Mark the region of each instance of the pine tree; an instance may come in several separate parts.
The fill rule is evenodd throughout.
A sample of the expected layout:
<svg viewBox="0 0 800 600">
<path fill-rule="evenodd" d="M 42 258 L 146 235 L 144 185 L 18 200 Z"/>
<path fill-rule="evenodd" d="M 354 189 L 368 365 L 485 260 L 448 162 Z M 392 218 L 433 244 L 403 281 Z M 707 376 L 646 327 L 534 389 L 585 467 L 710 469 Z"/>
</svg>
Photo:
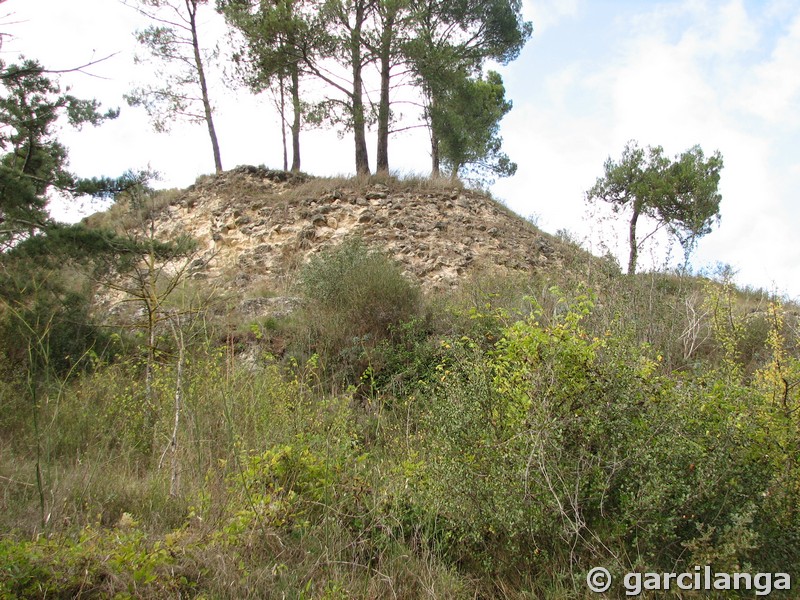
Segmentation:
<svg viewBox="0 0 800 600">
<path fill-rule="evenodd" d="M 707 159 L 699 146 L 692 147 L 671 161 L 661 146 L 642 148 L 633 140 L 626 145 L 619 162 L 608 158 L 604 166 L 605 173 L 587 193 L 587 201 L 600 200 L 611 204 L 615 213 L 630 209 L 628 274 L 635 274 L 640 246 L 659 229 L 666 228 L 670 235 L 679 241 L 688 257 L 698 238 L 710 232 L 712 225 L 720 218 L 719 207 L 721 200 L 718 187 L 723 161 L 719 150 Z M 656 230 L 639 240 L 637 228 L 641 216 L 650 217 L 657 222 Z"/>
<path fill-rule="evenodd" d="M 223 169 L 206 75 L 207 64 L 214 54 L 203 52 L 200 42 L 197 14 L 200 5 L 207 4 L 209 0 L 130 0 L 134 4 L 127 3 L 156 24 L 137 32 L 137 39 L 162 66 L 156 73 L 158 84 L 135 88 L 125 98 L 131 106 L 143 106 L 152 120 L 156 131 L 167 131 L 175 118 L 185 118 L 194 123 L 205 123 L 209 133 L 216 172 L 220 173 Z"/>
<path fill-rule="evenodd" d="M 82 193 L 103 194 L 117 186 L 124 185 L 122 180 L 81 180 L 67 170 L 67 149 L 55 137 L 56 123 L 65 117 L 71 126 L 80 127 L 85 124 L 97 125 L 118 115 L 118 110 L 100 111 L 100 104 L 94 100 L 83 100 L 61 91 L 60 87 L 37 61 L 23 59 L 22 63 L 7 66 L 0 62 L 0 82 L 3 92 L 0 98 L 0 122 L 3 126 L 0 141 L 3 153 L 0 159 L 0 248 L 7 248 L 15 244 L 20 238 L 33 236 L 52 224 L 46 209 L 49 191 L 56 190 L 68 194 Z"/>
</svg>

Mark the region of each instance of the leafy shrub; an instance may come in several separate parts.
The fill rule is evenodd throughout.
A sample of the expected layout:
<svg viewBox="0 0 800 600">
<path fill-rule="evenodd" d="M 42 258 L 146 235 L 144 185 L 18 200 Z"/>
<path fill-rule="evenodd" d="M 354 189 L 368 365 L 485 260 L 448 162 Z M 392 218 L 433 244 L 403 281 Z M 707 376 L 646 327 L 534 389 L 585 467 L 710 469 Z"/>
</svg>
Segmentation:
<svg viewBox="0 0 800 600">
<path fill-rule="evenodd" d="M 310 332 L 312 345 L 328 366 L 339 367 L 349 383 L 356 383 L 369 362 L 369 352 L 379 342 L 390 337 L 393 326 L 413 318 L 419 311 L 420 295 L 418 287 L 404 277 L 399 266 L 383 254 L 370 250 L 356 237 L 344 242 L 339 246 L 317 256 L 303 269 L 300 280 L 302 289 L 311 302 L 306 319 Z"/>
<path fill-rule="evenodd" d="M 82 597 L 121 597 L 151 598 L 180 596 L 191 591 L 196 583 L 175 568 L 177 561 L 173 548 L 158 541 L 152 544 L 129 514 L 121 528 L 108 529 L 86 526 L 76 538 L 67 537 L 60 539 L 40 538 L 31 542 L 6 539 L 0 540 L 0 596 L 13 598 Z"/>
<path fill-rule="evenodd" d="M 795 568 L 798 557 L 787 555 L 780 569 L 770 542 L 778 531 L 797 532 L 796 504 L 788 499 L 799 479 L 795 461 L 785 452 L 799 443 L 785 415 L 768 395 L 786 389 L 783 379 L 798 381 L 800 369 L 785 357 L 758 375 L 765 392 L 734 378 L 730 370 L 709 371 L 696 379 L 662 376 L 659 366 L 661 357 L 610 333 L 597 338 L 583 327 L 594 305 L 588 295 L 562 299 L 560 308 L 545 320 L 539 308 L 530 318 L 509 325 L 494 349 L 487 352 L 469 338 L 450 344 L 429 397 L 420 409 L 422 461 L 414 479 L 414 497 L 427 538 L 455 565 L 480 578 L 510 578 L 523 571 L 548 582 L 542 590 L 583 585 L 563 579 L 564 575 L 601 562 L 622 573 L 634 569 L 669 571 L 706 563 L 727 571 L 744 569 L 770 571 Z"/>
<path fill-rule="evenodd" d="M 77 366 L 92 366 L 93 358 L 113 355 L 113 338 L 92 323 L 89 313 L 91 303 L 85 295 L 74 292 L 59 294 L 40 294 L 30 306 L 11 311 L 5 311 L 5 317 L 0 325 L 0 337 L 4 342 L 1 350 L 8 365 L 30 365 L 39 374 L 45 369 L 50 369 L 57 377 L 63 377 Z"/>
</svg>

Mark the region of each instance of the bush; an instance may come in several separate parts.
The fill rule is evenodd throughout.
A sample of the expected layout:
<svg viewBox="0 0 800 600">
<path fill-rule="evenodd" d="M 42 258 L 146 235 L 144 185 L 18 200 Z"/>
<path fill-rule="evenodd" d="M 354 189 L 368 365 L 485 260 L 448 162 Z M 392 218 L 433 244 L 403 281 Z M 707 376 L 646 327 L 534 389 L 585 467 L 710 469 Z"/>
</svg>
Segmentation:
<svg viewBox="0 0 800 600">
<path fill-rule="evenodd" d="M 302 270 L 300 282 L 305 295 L 310 301 L 305 321 L 309 330 L 312 348 L 322 357 L 324 365 L 340 372 L 349 383 L 356 383 L 368 364 L 370 351 L 382 340 L 390 338 L 393 326 L 410 320 L 419 312 L 420 292 L 417 286 L 405 278 L 398 264 L 382 254 L 368 249 L 360 239 L 354 238 L 316 257 Z"/>
<path fill-rule="evenodd" d="M 413 481 L 414 504 L 420 508 L 418 521 L 435 548 L 467 575 L 482 580 L 515 578 L 517 573 L 530 573 L 531 580 L 521 585 L 542 589 L 583 589 L 584 582 L 564 578 L 600 562 L 621 573 L 633 570 L 672 571 L 709 563 L 722 571 L 788 571 L 796 566 L 796 557 L 787 552 L 780 567 L 770 543 L 778 531 L 797 531 L 797 514 L 788 498 L 798 479 L 784 448 L 797 447 L 782 418 L 755 388 L 732 380 L 730 371 L 712 371 L 697 379 L 660 375 L 661 357 L 610 332 L 597 338 L 584 328 L 593 305 L 589 297 L 580 296 L 573 300 L 562 299 L 555 315 L 545 319 L 540 309 L 531 317 L 506 327 L 502 338 L 488 351 L 468 338 L 450 344 L 428 396 L 419 408 L 421 466 Z M 764 386 L 782 389 L 775 369 L 760 375 Z M 780 373 L 794 381 L 794 364 L 784 358 Z"/>
<path fill-rule="evenodd" d="M 91 298 L 87 290 L 68 290 L 60 281 L 51 281 L 45 278 L 43 282 L 37 282 L 37 273 L 25 276 L 19 281 L 6 280 L 0 284 L 7 288 L 0 291 L 0 353 L 7 374 L 13 378 L 13 369 L 20 375 L 26 368 L 43 376 L 45 370 L 62 378 L 75 368 L 90 368 L 98 357 L 111 358 L 118 350 L 115 345 L 113 336 L 93 323 L 91 316 Z M 19 288 L 8 291 L 13 285 Z"/>
</svg>

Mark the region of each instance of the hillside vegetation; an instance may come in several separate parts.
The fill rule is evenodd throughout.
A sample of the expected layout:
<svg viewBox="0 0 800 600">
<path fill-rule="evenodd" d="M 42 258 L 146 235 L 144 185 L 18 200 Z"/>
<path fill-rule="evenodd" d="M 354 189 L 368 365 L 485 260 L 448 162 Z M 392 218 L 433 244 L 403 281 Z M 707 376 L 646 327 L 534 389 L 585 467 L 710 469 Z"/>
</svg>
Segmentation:
<svg viewBox="0 0 800 600">
<path fill-rule="evenodd" d="M 626 572 L 693 572 L 695 565 L 709 565 L 717 572 L 800 573 L 800 361 L 797 307 L 765 292 L 737 289 L 724 277 L 709 279 L 674 273 L 621 274 L 613 261 L 592 257 L 567 239 L 550 237 L 481 194 L 445 183 L 391 179 L 318 180 L 245 169 L 202 180 L 188 190 L 150 194 L 132 189 L 107 212 L 43 240 L 36 236 L 3 255 L 0 287 L 0 598 L 592 598 L 585 577 L 591 567 L 606 566 L 616 580 L 606 597 L 626 597 L 620 580 Z M 80 255 L 69 242 L 76 229 L 84 240 L 102 238 L 104 251 Z"/>
</svg>

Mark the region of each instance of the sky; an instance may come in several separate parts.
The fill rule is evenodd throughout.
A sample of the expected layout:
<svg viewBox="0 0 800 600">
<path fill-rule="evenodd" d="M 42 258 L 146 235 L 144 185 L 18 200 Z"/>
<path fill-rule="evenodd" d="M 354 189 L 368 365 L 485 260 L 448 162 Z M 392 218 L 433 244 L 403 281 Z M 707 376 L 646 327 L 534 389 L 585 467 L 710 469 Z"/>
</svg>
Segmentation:
<svg viewBox="0 0 800 600">
<path fill-rule="evenodd" d="M 695 272 L 711 273 L 724 264 L 735 270 L 737 283 L 800 298 L 800 248 L 795 230 L 800 224 L 800 28 L 800 2 L 786 0 L 523 0 L 525 18 L 533 23 L 534 33 L 517 60 L 499 68 L 514 106 L 500 127 L 505 150 L 518 165 L 518 173 L 491 186 L 493 196 L 549 233 L 563 231 L 597 254 L 612 253 L 625 265 L 627 252 L 624 221 L 601 218 L 585 200 L 585 193 L 602 174 L 606 158 L 618 158 L 629 139 L 643 146 L 660 144 L 671 157 L 699 143 L 707 155 L 719 149 L 725 161 L 720 184 L 721 224 L 700 241 L 690 263 Z M 122 107 L 121 117 L 102 126 L 74 131 L 66 126 L 60 136 L 70 149 L 70 168 L 80 176 L 117 175 L 127 169 L 151 167 L 162 174 L 158 187 L 185 187 L 214 168 L 205 126 L 176 123 L 168 134 L 154 132 L 142 109 L 128 107 L 122 95 L 152 75 L 152 65 L 134 65 L 135 30 L 148 24 L 117 0 L 8 0 L 0 6 L 0 31 L 10 34 L 2 46 L 2 59 L 11 63 L 21 53 L 53 69 L 69 68 L 114 55 L 84 72 L 62 75 L 61 83 L 79 97 L 95 97 L 108 107 Z M 257 97 L 225 80 L 222 63 L 211 65 L 212 96 L 217 106 L 216 121 L 225 169 L 244 163 L 280 168 L 282 157 L 277 114 L 266 97 Z M 329 130 L 302 133 L 303 170 L 315 175 L 339 175 L 353 172 L 352 141 Z M 431 159 L 426 133 L 419 128 L 392 137 L 390 148 L 391 169 L 399 173 L 426 173 Z M 207 6 L 201 22 L 208 44 L 227 44 L 220 18 Z M 640 254 L 641 269 L 659 268 L 664 262 L 664 243 Z M 85 202 L 53 209 L 62 219 L 92 211 L 97 207 Z M 375 132 L 370 137 L 370 160 L 374 167 Z"/>
</svg>

